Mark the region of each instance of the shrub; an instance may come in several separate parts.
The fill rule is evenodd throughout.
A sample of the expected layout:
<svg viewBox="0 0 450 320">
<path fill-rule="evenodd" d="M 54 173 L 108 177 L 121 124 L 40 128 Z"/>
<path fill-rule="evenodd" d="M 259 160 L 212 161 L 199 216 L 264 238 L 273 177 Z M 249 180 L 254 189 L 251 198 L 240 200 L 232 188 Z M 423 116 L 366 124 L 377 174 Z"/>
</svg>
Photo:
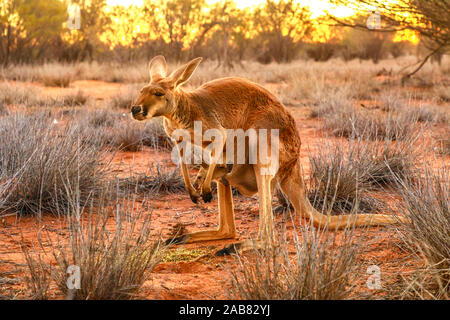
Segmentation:
<svg viewBox="0 0 450 320">
<path fill-rule="evenodd" d="M 109 107 L 117 109 L 124 109 L 128 111 L 130 110 L 132 105 L 138 97 L 139 95 L 139 90 L 140 90 L 142 86 L 136 85 L 129 85 L 125 90 L 121 90 L 114 96 L 109 100 Z"/>
<path fill-rule="evenodd" d="M 434 92 L 437 97 L 438 97 L 438 101 L 442 103 L 446 103 L 450 102 L 450 94 L 448 88 L 448 86 L 443 85 L 439 85 L 434 88 Z"/>
<path fill-rule="evenodd" d="M 123 198 L 119 198 L 113 206 L 109 205 L 110 193 L 115 191 L 114 185 L 110 185 L 95 197 L 99 200 L 94 202 L 82 213 L 83 206 L 77 195 L 81 191 L 78 187 L 73 190 L 67 189 L 66 198 L 70 199 L 70 206 L 63 211 L 67 219 L 68 241 L 60 236 L 53 242 L 39 237 L 40 248 L 48 255 L 48 263 L 36 263 L 34 256 L 23 249 L 28 258 L 27 263 L 30 273 L 28 277 L 28 283 L 32 284 L 33 291 L 44 291 L 49 281 L 42 281 L 50 276 L 66 299 L 95 300 L 121 300 L 134 298 L 148 277 L 150 273 L 160 260 L 160 255 L 164 248 L 159 242 L 150 240 L 151 232 L 150 215 L 144 213 L 147 207 L 144 202 L 140 209 L 136 209 L 136 204 L 133 198 L 128 194 Z M 67 288 L 69 266 L 79 267 L 80 273 L 80 289 Z"/>
<path fill-rule="evenodd" d="M 417 149 L 413 146 L 417 145 L 418 137 L 402 143 L 395 143 L 390 140 L 364 142 L 364 139 L 351 140 L 348 146 L 341 143 L 333 144 L 323 141 L 315 154 L 310 154 L 311 180 L 310 184 L 309 197 L 312 203 L 318 210 L 328 211 L 339 213 L 351 211 L 354 206 L 358 206 L 358 211 L 366 212 L 375 211 L 383 207 L 382 203 L 372 196 L 371 192 L 389 185 L 395 185 L 395 176 L 406 177 L 414 174 L 414 160 L 417 156 Z"/>
<path fill-rule="evenodd" d="M 45 74 L 43 75 L 42 75 L 40 80 L 45 86 L 54 87 L 61 87 L 68 88 L 73 80 L 73 79 L 72 75 L 68 74 Z"/>
<path fill-rule="evenodd" d="M 333 109 L 324 120 L 323 128 L 331 130 L 332 134 L 339 137 L 356 138 L 363 137 L 374 140 L 378 139 L 399 140 L 404 140 L 409 138 L 417 127 L 417 119 L 411 118 L 408 114 L 392 112 L 385 114 L 371 113 L 355 109 L 339 110 Z"/>
<path fill-rule="evenodd" d="M 371 190 L 369 167 L 365 166 L 370 162 L 371 156 L 369 148 L 359 143 L 354 143 L 349 146 L 348 150 L 342 145 L 337 144 L 333 145 L 328 144 L 326 148 L 321 148 L 319 152 L 309 156 L 311 172 L 311 179 L 308 194 L 311 202 L 314 207 L 320 211 L 338 213 L 349 212 L 357 205 L 359 211 L 364 212 L 368 212 L 379 209 L 381 205 L 379 201 L 371 197 L 367 196 L 367 192 Z"/>
<path fill-rule="evenodd" d="M 26 115 L 14 114 L 0 118 L 0 182 L 7 181 L 21 172 L 21 176 L 13 186 L 7 190 L 8 200 L 3 205 L 23 213 L 33 213 L 40 214 L 44 212 L 56 213 L 69 205 L 65 192 L 66 188 L 72 189 L 75 183 L 80 184 L 81 188 L 80 201 L 82 202 L 88 199 L 89 195 L 100 187 L 107 168 L 104 164 L 106 153 L 101 151 L 100 144 L 86 143 L 86 141 L 95 141 L 96 137 L 88 134 L 82 127 L 70 121 L 62 127 L 52 123 L 52 119 L 44 112 Z"/>
<path fill-rule="evenodd" d="M 317 62 L 318 61 L 327 61 L 332 58 L 338 46 L 336 44 L 328 43 L 317 43 L 310 45 L 310 47 L 306 50 L 307 56 Z"/>
<path fill-rule="evenodd" d="M 448 123 L 449 119 L 448 114 L 445 110 L 437 107 L 425 106 L 420 106 L 422 107 L 405 108 L 399 111 L 405 114 L 405 116 L 413 121 L 429 123 Z"/>
<path fill-rule="evenodd" d="M 149 121 L 144 124 L 142 135 L 142 141 L 143 145 L 158 149 L 162 149 L 171 150 L 173 146 L 171 139 L 169 138 L 164 130 L 162 125 L 160 121 Z"/>
<path fill-rule="evenodd" d="M 164 193 L 172 193 L 185 191 L 185 187 L 184 182 L 179 173 L 177 168 L 170 170 L 161 168 L 166 167 L 165 163 L 161 166 L 158 162 L 149 169 L 149 173 L 145 174 L 145 173 L 135 176 L 123 179 L 122 179 L 120 184 L 122 188 L 135 190 L 135 192 L 147 194 Z"/>
<path fill-rule="evenodd" d="M 93 111 L 89 112 L 86 116 L 86 118 L 82 120 L 87 122 L 89 126 L 91 126 L 95 128 L 106 127 L 110 127 L 110 128 L 115 126 L 117 119 L 119 119 L 120 115 L 120 113 L 110 111 L 110 110 L 101 108 L 103 109 L 96 109 Z"/>
<path fill-rule="evenodd" d="M 351 280 L 357 266 L 358 246 L 354 243 L 353 228 L 347 228 L 337 236 L 338 232 L 325 230 L 307 229 L 300 234 L 294 233 L 293 238 L 293 244 L 295 251 L 292 258 L 289 243 L 283 239 L 277 247 L 266 246 L 259 251 L 252 252 L 249 256 L 236 255 L 237 267 L 230 271 L 228 294 L 234 299 L 267 300 L 306 300 L 345 299 L 349 297 L 351 292 Z"/>
<path fill-rule="evenodd" d="M 399 203 L 397 209 L 407 213 L 405 221 L 399 230 L 401 237 L 411 250 L 419 261 L 423 261 L 425 266 L 406 279 L 400 298 L 441 299 L 449 300 L 450 292 L 450 189 L 450 182 L 448 170 L 445 166 L 433 174 L 429 168 L 424 168 L 423 179 L 415 179 L 411 177 L 397 177 L 403 201 Z"/>
<path fill-rule="evenodd" d="M 142 142 L 143 136 L 142 131 L 142 127 L 139 125 L 130 121 L 120 121 L 114 129 L 114 145 L 124 151 L 135 152 L 142 150 L 142 146 L 143 146 Z"/>
<path fill-rule="evenodd" d="M 83 91 L 79 90 L 75 93 L 72 93 L 57 97 L 56 99 L 53 99 L 52 104 L 56 106 L 68 106 L 72 107 L 81 106 L 85 105 L 88 102 L 89 98 Z"/>
<path fill-rule="evenodd" d="M 3 105 L 5 107 L 8 105 L 34 105 L 41 104 L 37 98 L 39 94 L 39 90 L 33 87 L 27 87 L 14 85 L 7 83 L 2 83 L 0 86 L 0 105 Z"/>
</svg>

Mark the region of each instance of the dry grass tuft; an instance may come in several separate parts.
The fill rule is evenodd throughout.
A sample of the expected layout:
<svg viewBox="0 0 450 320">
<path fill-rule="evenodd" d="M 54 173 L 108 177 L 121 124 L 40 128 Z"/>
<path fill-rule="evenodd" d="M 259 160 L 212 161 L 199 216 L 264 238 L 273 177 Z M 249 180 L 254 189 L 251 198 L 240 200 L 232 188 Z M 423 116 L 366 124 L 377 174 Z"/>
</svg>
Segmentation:
<svg viewBox="0 0 450 320">
<path fill-rule="evenodd" d="M 0 119 L 0 177 L 0 181 L 7 181 L 15 176 L 18 180 L 5 191 L 8 197 L 7 201 L 3 203 L 2 209 L 10 208 L 23 214 L 28 213 L 40 214 L 44 212 L 56 213 L 69 205 L 68 199 L 66 197 L 65 188 L 73 188 L 74 184 L 80 184 L 82 190 L 80 201 L 87 200 L 89 194 L 100 187 L 108 165 L 104 163 L 107 154 L 101 151 L 100 143 L 90 143 L 98 138 L 89 134 L 81 126 L 69 121 L 63 126 L 54 123 L 45 111 L 43 112 L 26 115 L 20 114 L 12 114 Z M 20 171 L 20 177 L 17 176 Z"/>
<path fill-rule="evenodd" d="M 38 100 L 39 92 L 38 88 L 30 87 L 20 86 L 7 83 L 0 83 L 0 105 L 3 105 L 5 107 L 8 105 L 40 105 L 43 103 Z"/>
<path fill-rule="evenodd" d="M 404 278 L 404 286 L 399 294 L 399 298 L 416 299 L 443 299 L 448 300 L 450 295 L 450 181 L 448 168 L 444 167 L 434 173 L 428 168 L 424 168 L 423 179 L 415 179 L 411 177 L 397 177 L 403 200 L 395 211 L 406 212 L 407 220 L 401 226 L 399 231 L 402 238 L 418 260 L 423 262 L 424 266 L 408 277 Z"/>
<path fill-rule="evenodd" d="M 309 198 L 313 206 L 317 209 L 325 212 L 340 213 L 350 212 L 357 205 L 359 212 L 367 212 L 378 211 L 381 207 L 381 202 L 367 194 L 372 189 L 369 180 L 369 169 L 362 164 L 359 160 L 369 158 L 369 150 L 365 147 L 355 144 L 350 146 L 348 151 L 343 150 L 343 146 L 337 144 L 333 146 L 329 145 L 326 151 L 320 151 L 316 154 L 310 156 L 311 178 L 308 193 Z"/>
<path fill-rule="evenodd" d="M 144 125 L 142 132 L 142 144 L 156 149 L 172 150 L 173 144 L 170 138 L 169 138 L 164 130 L 162 123 L 156 120 L 154 121 L 147 121 Z"/>
<path fill-rule="evenodd" d="M 379 141 L 364 141 L 364 139 L 350 140 L 348 144 L 340 143 L 331 143 L 325 140 L 321 141 L 317 153 L 310 155 L 311 180 L 309 190 L 309 199 L 317 209 L 337 213 L 350 212 L 354 206 L 358 206 L 358 211 L 365 212 L 377 211 L 384 207 L 380 201 L 373 197 L 372 192 L 390 185 L 395 185 L 395 175 L 403 177 L 413 175 L 414 169 L 414 160 L 417 155 L 417 151 L 414 147 L 419 138 L 412 138 L 405 142 L 393 142 L 389 140 Z"/>
<path fill-rule="evenodd" d="M 353 228 L 349 227 L 341 232 L 336 232 L 325 230 L 307 229 L 298 234 L 294 232 L 292 244 L 283 239 L 277 247 L 268 246 L 258 251 L 252 252 L 248 255 L 236 255 L 237 267 L 230 270 L 228 294 L 232 299 L 266 300 L 321 300 L 348 299 L 351 293 L 351 281 L 357 267 L 358 245 L 354 242 Z M 292 255 L 292 245 L 295 249 Z"/>
<path fill-rule="evenodd" d="M 109 100 L 109 106 L 114 109 L 118 109 L 130 111 L 132 105 L 139 95 L 139 90 L 143 87 L 139 85 L 130 85 L 123 91 L 121 91 L 114 96 Z"/>
<path fill-rule="evenodd" d="M 82 106 L 86 104 L 89 100 L 89 96 L 86 95 L 82 90 L 78 90 L 76 93 L 72 93 L 57 97 L 56 99 L 52 99 L 52 104 L 56 106 L 66 106 L 73 107 Z"/>
<path fill-rule="evenodd" d="M 143 146 L 142 140 L 143 140 L 142 128 L 135 123 L 128 121 L 121 121 L 115 125 L 114 130 L 114 142 L 113 142 L 116 147 L 124 151 L 134 152 L 141 151 Z"/>
<path fill-rule="evenodd" d="M 167 193 L 175 193 L 185 191 L 185 186 L 177 168 L 172 170 L 166 169 L 161 169 L 166 166 L 158 162 L 149 169 L 150 174 L 142 174 L 128 178 L 122 179 L 120 184 L 123 189 L 133 190 L 138 193 L 150 194 Z"/>
<path fill-rule="evenodd" d="M 68 190 L 67 198 L 71 199 L 70 206 L 64 213 L 67 218 L 67 236 L 59 236 L 56 242 L 39 237 L 41 249 L 48 255 L 48 264 L 36 263 L 36 259 L 24 250 L 27 260 L 27 264 L 31 275 L 28 279 L 29 286 L 32 292 L 45 292 L 49 280 L 41 281 L 51 275 L 51 279 L 57 286 L 66 299 L 87 300 L 120 300 L 136 298 L 139 290 L 147 279 L 150 273 L 159 262 L 164 248 L 159 241 L 154 241 L 150 239 L 151 232 L 150 217 L 146 212 L 145 202 L 138 210 L 138 205 L 130 195 L 118 199 L 113 207 L 109 205 L 110 194 L 115 188 L 113 184 L 104 190 L 90 205 L 87 210 L 83 210 L 78 198 L 80 189 Z M 68 283 L 77 284 L 69 278 L 68 270 L 79 270 L 80 276 L 79 287 L 69 287 Z"/>
</svg>

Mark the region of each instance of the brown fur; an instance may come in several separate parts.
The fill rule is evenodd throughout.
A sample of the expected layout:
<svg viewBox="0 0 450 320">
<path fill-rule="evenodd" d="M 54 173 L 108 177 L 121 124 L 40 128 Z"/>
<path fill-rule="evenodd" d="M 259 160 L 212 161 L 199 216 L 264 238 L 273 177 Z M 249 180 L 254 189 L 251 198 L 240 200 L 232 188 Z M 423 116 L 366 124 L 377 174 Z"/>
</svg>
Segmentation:
<svg viewBox="0 0 450 320">
<path fill-rule="evenodd" d="M 203 197 L 210 192 L 210 184 L 213 179 L 218 180 L 219 194 L 219 229 L 194 233 L 177 240 L 189 242 L 230 238 L 234 237 L 234 217 L 230 185 L 234 186 L 244 194 L 252 194 L 259 193 L 260 211 L 260 240 L 273 241 L 273 219 L 271 205 L 272 190 L 275 182 L 279 182 L 281 187 L 292 203 L 297 213 L 304 218 L 311 220 L 314 226 L 327 226 L 332 229 L 345 227 L 349 222 L 358 225 L 376 225 L 392 223 L 396 221 L 393 217 L 382 215 L 327 216 L 315 210 L 306 197 L 299 159 L 301 142 L 294 118 L 276 97 L 262 86 L 245 79 L 234 77 L 213 80 L 192 91 L 185 91 L 179 85 L 187 81 L 192 73 L 200 62 L 198 58 L 181 67 L 168 76 L 165 75 L 166 65 L 163 57 L 159 56 L 154 58 L 150 64 L 151 83 L 143 89 L 136 103 L 143 110 L 138 114 L 133 113 L 134 119 L 141 120 L 163 115 L 166 133 L 170 136 L 174 130 L 179 128 L 191 130 L 191 141 L 195 121 L 202 121 L 203 131 L 212 128 L 221 130 L 230 129 L 279 129 L 279 168 L 275 176 L 264 176 L 259 173 L 263 166 L 259 162 L 255 164 L 234 165 L 232 171 L 228 173 L 220 166 L 216 167 L 214 163 L 202 170 L 196 180 L 196 184 L 200 185 L 200 192 Z M 187 167 L 182 165 L 182 171 L 186 186 L 192 198 L 195 202 L 199 195 L 190 182 Z M 160 97 L 154 96 L 155 91 L 165 94 Z M 259 246 L 253 242 L 251 246 Z"/>
</svg>

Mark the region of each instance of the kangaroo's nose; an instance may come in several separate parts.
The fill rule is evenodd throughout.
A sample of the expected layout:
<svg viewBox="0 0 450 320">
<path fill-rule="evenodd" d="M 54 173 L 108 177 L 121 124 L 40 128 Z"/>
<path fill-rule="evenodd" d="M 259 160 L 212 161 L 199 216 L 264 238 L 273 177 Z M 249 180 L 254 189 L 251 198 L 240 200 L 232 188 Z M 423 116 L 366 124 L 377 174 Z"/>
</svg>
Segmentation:
<svg viewBox="0 0 450 320">
<path fill-rule="evenodd" d="M 131 109 L 132 114 L 135 115 L 139 114 L 140 113 L 142 109 L 141 106 L 133 106 Z"/>
</svg>

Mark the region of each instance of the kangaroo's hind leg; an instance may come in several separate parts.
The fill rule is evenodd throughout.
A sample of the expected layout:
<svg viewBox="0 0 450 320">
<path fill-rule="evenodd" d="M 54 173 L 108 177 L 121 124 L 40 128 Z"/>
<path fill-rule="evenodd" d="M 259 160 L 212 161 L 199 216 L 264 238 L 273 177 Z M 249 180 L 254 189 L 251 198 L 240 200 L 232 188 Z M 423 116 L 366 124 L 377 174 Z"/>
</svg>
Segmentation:
<svg viewBox="0 0 450 320">
<path fill-rule="evenodd" d="M 274 187 L 274 175 L 268 174 L 263 174 L 264 172 L 260 166 L 254 165 L 253 167 L 256 180 L 257 188 L 259 199 L 259 231 L 257 239 L 249 239 L 230 245 L 215 253 L 219 256 L 254 249 L 258 249 L 263 248 L 267 245 L 275 245 L 274 228 L 272 205 L 272 194 Z"/>
<path fill-rule="evenodd" d="M 193 242 L 213 240 L 230 239 L 235 238 L 236 231 L 231 185 L 227 186 L 220 182 L 217 182 L 218 188 L 219 216 L 219 224 L 217 230 L 205 230 L 182 235 L 167 240 L 165 244 L 193 243 Z"/>
<path fill-rule="evenodd" d="M 221 177 L 221 181 L 225 184 L 229 184 L 237 189 L 240 193 L 244 195 L 251 196 L 257 193 L 258 189 L 257 182 L 254 170 L 252 164 L 237 164 L 233 166 L 232 171 L 226 174 Z"/>
</svg>

